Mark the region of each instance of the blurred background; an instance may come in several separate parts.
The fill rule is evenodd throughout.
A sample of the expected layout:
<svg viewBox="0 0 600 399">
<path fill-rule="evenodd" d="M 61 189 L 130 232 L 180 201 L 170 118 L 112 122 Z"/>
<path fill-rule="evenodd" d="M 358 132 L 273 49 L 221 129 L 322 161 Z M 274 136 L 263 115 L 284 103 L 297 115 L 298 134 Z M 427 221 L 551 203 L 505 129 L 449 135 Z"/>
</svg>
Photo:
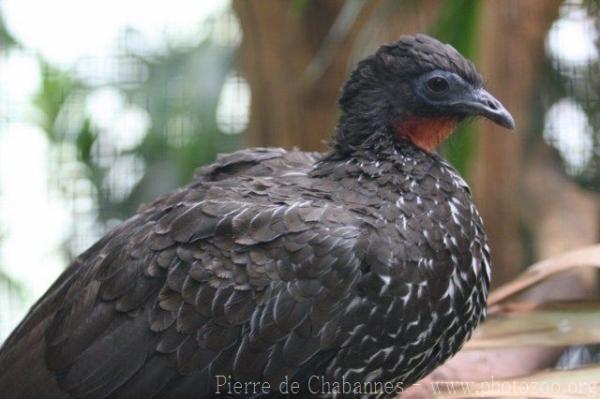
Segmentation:
<svg viewBox="0 0 600 399">
<path fill-rule="evenodd" d="M 71 260 L 143 203 L 188 181 L 197 167 L 214 160 L 217 154 L 248 146 L 297 146 L 306 150 L 325 150 L 337 117 L 336 98 L 343 82 L 356 61 L 404 33 L 426 32 L 452 44 L 477 64 L 492 91 L 514 115 L 518 124 L 514 135 L 483 121 L 465 125 L 441 150 L 470 182 L 489 234 L 494 258 L 494 286 L 510 280 L 535 260 L 598 241 L 600 230 L 600 5 L 597 1 L 517 0 L 498 2 L 475 0 L 263 0 L 239 1 L 160 0 L 142 3 L 134 0 L 83 1 L 79 0 L 0 0 L 0 343 Z M 592 274 L 587 284 L 596 285 Z"/>
</svg>

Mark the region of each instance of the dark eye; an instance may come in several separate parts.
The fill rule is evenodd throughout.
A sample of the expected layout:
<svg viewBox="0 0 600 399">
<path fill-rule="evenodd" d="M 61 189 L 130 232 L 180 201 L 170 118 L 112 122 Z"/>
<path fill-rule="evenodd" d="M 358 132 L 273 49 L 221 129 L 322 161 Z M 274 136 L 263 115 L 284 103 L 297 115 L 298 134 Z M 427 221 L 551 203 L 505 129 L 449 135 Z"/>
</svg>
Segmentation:
<svg viewBox="0 0 600 399">
<path fill-rule="evenodd" d="M 427 85 L 432 92 L 440 93 L 445 91 L 448 90 L 449 86 L 448 81 L 445 79 L 441 77 L 433 77 L 427 81 Z"/>
</svg>

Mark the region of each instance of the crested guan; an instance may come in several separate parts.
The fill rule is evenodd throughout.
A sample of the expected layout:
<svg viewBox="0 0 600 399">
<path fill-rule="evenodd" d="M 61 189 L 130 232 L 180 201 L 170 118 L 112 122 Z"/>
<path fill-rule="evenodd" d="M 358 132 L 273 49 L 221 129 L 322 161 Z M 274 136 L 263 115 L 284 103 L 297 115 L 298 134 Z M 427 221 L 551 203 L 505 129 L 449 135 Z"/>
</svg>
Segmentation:
<svg viewBox="0 0 600 399">
<path fill-rule="evenodd" d="M 0 396 L 4 398 L 206 398 L 217 396 L 247 398 L 288 396 L 309 397 L 392 397 L 455 354 L 484 316 L 490 276 L 490 257 L 483 226 L 465 181 L 434 150 L 464 119 L 481 116 L 507 128 L 514 128 L 514 121 L 503 105 L 483 88 L 483 81 L 475 67 L 452 47 L 425 35 L 404 36 L 359 63 L 343 87 L 339 101 L 341 114 L 329 152 L 323 154 L 255 147 L 219 157 L 215 163 L 200 168 L 191 183 L 146 205 L 79 256 L 33 307 L 3 345 L 0 354 Z"/>
</svg>

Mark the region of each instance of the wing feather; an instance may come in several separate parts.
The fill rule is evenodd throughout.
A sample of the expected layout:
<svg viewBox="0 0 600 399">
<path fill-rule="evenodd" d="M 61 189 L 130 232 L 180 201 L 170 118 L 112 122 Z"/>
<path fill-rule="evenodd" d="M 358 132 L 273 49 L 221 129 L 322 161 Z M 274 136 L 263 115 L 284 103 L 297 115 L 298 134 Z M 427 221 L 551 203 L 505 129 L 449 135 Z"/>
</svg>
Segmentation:
<svg viewBox="0 0 600 399">
<path fill-rule="evenodd" d="M 361 228 L 352 225 L 352 217 L 340 206 L 290 197 L 288 188 L 278 194 L 277 187 L 265 195 L 264 188 L 275 183 L 257 178 L 287 169 L 310 167 L 315 157 L 276 150 L 260 150 L 256 153 L 245 151 L 221 158 L 212 166 L 202 169 L 194 183 L 143 208 L 140 213 L 118 228 L 80 258 L 78 269 L 70 268 L 62 282 L 45 296 L 52 304 L 40 305 L 46 315 L 30 314 L 26 320 L 49 320 L 45 333 L 45 367 L 55 374 L 61 389 L 79 398 L 143 396 L 167 396 L 205 393 L 213 389 L 218 374 L 275 381 L 285 375 L 301 374 L 302 367 L 317 367 L 309 360 L 334 351 L 341 341 L 336 332 L 341 304 L 347 301 L 357 281 L 361 260 L 357 249 Z M 236 177 L 249 171 L 256 175 L 242 178 Z"/>
</svg>

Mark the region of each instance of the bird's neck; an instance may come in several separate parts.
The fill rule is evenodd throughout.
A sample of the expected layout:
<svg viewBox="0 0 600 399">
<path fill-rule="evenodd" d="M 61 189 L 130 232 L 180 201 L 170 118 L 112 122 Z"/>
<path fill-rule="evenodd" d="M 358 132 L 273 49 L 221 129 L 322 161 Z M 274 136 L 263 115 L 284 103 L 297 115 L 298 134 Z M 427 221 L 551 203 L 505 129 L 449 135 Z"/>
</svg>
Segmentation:
<svg viewBox="0 0 600 399">
<path fill-rule="evenodd" d="M 448 117 L 426 117 L 411 115 L 401 115 L 392 125 L 379 122 L 381 118 L 363 118 L 346 114 L 341 117 L 336 128 L 336 135 L 333 141 L 333 148 L 340 153 L 348 153 L 359 147 L 378 145 L 390 145 L 396 140 L 403 140 L 408 141 L 426 152 L 431 153 L 446 139 L 452 134 L 459 122 L 458 118 Z"/>
<path fill-rule="evenodd" d="M 339 174 L 339 165 L 353 164 L 368 165 L 372 163 L 377 165 L 388 163 L 392 164 L 401 163 L 405 160 L 419 155 L 416 153 L 426 154 L 426 152 L 419 148 L 410 141 L 396 137 L 391 129 L 384 129 L 372 131 L 368 134 L 360 135 L 353 133 L 349 136 L 340 136 L 341 132 L 338 125 L 338 135 L 333 139 L 332 146 L 332 150 L 323 157 L 315 166 L 313 176 L 325 176 L 335 172 Z M 386 173 L 392 171 L 389 168 Z M 357 140 L 358 136 L 362 139 Z"/>
<path fill-rule="evenodd" d="M 351 148 L 344 146 L 342 151 L 334 146 L 331 152 L 324 155 L 313 167 L 310 173 L 311 177 L 338 180 L 347 179 L 351 181 L 365 177 L 372 182 L 377 182 L 393 191 L 402 189 L 402 185 L 397 183 L 413 172 L 414 164 L 439 164 L 445 162 L 436 154 L 425 151 L 406 139 L 399 139 L 389 132 L 374 132 L 364 142 Z"/>
<path fill-rule="evenodd" d="M 365 144 L 372 145 L 379 141 L 388 139 L 390 135 L 390 128 L 384 124 L 379 122 L 381 118 L 371 117 L 365 117 L 364 113 L 359 113 L 347 112 L 342 114 L 336 127 L 336 133 L 332 143 L 334 150 L 341 154 L 346 153 L 350 153 L 354 149 L 360 147 L 365 147 Z"/>
<path fill-rule="evenodd" d="M 407 116 L 394 123 L 393 128 L 393 132 L 397 138 L 406 140 L 411 142 L 418 147 L 428 152 L 432 152 L 446 139 L 450 136 L 455 129 L 458 123 L 458 119 L 451 117 L 429 117 Z"/>
</svg>

